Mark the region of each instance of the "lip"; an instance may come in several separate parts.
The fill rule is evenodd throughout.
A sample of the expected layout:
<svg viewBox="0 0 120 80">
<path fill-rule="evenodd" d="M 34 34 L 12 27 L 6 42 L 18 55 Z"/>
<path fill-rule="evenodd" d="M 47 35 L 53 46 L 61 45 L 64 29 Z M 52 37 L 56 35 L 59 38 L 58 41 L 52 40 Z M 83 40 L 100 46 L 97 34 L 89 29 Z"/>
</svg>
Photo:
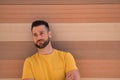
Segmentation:
<svg viewBox="0 0 120 80">
<path fill-rule="evenodd" d="M 37 40 L 37 44 L 43 44 L 45 42 L 43 40 L 39 40 L 38 42 Z"/>
<path fill-rule="evenodd" d="M 40 42 L 44 41 L 42 40 L 38 40 L 37 43 Z"/>
</svg>

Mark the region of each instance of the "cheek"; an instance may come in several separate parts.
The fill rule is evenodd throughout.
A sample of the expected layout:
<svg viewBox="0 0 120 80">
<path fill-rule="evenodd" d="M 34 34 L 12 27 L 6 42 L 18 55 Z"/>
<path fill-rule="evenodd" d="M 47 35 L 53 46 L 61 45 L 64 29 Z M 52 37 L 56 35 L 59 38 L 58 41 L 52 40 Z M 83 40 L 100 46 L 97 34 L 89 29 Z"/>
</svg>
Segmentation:
<svg viewBox="0 0 120 80">
<path fill-rule="evenodd" d="M 38 38 L 33 37 L 33 40 L 36 44 L 37 39 Z"/>
</svg>

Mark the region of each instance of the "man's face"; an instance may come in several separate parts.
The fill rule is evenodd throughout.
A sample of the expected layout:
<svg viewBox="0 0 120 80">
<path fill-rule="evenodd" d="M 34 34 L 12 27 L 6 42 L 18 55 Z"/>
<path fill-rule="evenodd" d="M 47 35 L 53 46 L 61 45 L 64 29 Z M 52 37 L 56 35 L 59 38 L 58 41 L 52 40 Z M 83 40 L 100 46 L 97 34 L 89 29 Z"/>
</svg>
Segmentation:
<svg viewBox="0 0 120 80">
<path fill-rule="evenodd" d="M 51 32 L 47 30 L 45 26 L 43 25 L 39 25 L 41 26 L 34 27 L 32 30 L 33 40 L 36 47 L 40 49 L 45 48 L 49 43 L 51 39 Z"/>
</svg>

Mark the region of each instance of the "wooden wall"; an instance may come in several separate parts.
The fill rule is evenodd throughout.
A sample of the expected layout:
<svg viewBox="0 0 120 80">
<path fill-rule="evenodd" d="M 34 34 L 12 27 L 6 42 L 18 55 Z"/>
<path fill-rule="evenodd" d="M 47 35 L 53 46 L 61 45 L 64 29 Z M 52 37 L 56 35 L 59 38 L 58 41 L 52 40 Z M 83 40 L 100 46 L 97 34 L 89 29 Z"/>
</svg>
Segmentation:
<svg viewBox="0 0 120 80">
<path fill-rule="evenodd" d="M 71 52 L 75 59 L 78 67 L 80 71 L 81 79 L 84 80 L 120 80 L 120 1 L 118 0 L 25 0 L 0 0 L 0 80 L 21 80 L 22 68 L 24 60 L 26 57 L 32 55 L 36 50 L 36 48 L 34 47 L 31 35 L 30 27 L 33 20 L 39 19 L 43 19 L 49 22 L 53 33 L 53 45 L 55 48 Z"/>
</svg>

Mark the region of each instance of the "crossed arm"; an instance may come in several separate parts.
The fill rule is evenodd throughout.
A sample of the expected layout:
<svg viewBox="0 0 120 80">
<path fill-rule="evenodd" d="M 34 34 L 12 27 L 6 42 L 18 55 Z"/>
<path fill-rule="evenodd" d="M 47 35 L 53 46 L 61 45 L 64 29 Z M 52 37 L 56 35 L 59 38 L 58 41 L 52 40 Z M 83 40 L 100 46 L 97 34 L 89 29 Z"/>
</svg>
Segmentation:
<svg viewBox="0 0 120 80">
<path fill-rule="evenodd" d="M 66 75 L 65 80 L 80 80 L 80 78 L 79 71 L 77 70 L 73 70 L 66 73 Z M 26 78 L 23 80 L 33 80 L 35 79 L 30 78 Z"/>
<path fill-rule="evenodd" d="M 78 70 L 73 70 L 66 73 L 66 75 L 65 80 L 80 80 L 80 75 Z"/>
</svg>

